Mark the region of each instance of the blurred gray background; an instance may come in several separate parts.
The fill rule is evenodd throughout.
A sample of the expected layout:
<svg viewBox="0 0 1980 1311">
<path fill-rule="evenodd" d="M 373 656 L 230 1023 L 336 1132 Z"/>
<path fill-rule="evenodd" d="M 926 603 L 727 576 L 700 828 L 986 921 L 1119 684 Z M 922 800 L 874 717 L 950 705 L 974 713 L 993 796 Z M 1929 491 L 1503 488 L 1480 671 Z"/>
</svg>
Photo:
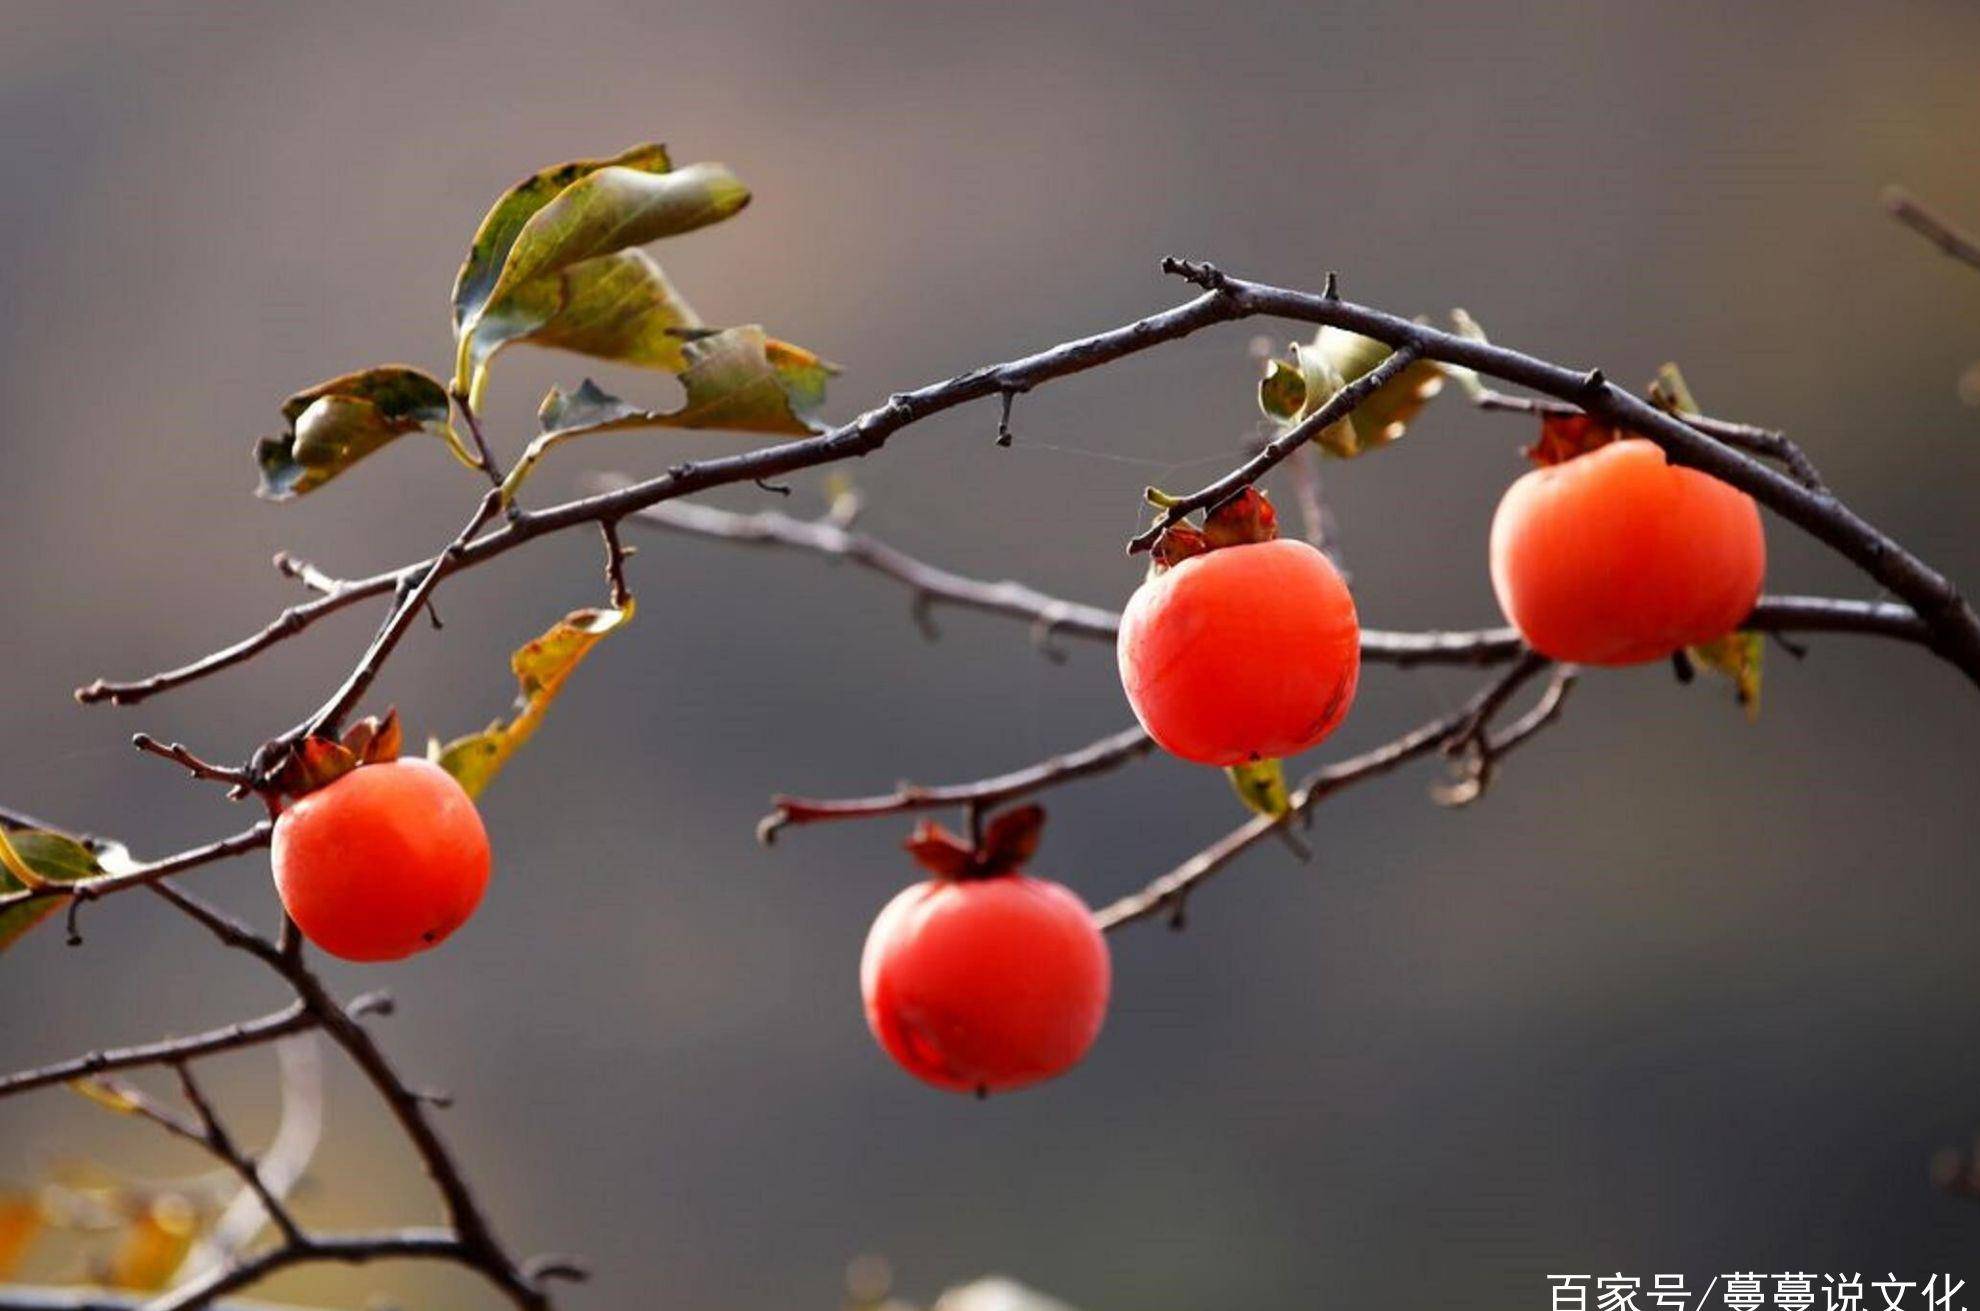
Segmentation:
<svg viewBox="0 0 1980 1311">
<path fill-rule="evenodd" d="M 1069 1079 L 985 1104 L 932 1093 L 894 1070 L 864 1033 L 855 963 L 870 916 L 911 875 L 896 822 L 795 831 L 774 851 L 750 840 L 773 789 L 831 794 L 980 776 L 1082 743 L 1128 720 L 1106 650 L 1045 662 L 1015 624 L 945 613 L 938 644 L 918 638 L 900 591 L 823 562 L 652 537 L 634 566 L 640 619 L 600 651 L 486 802 L 499 870 L 483 914 L 444 950 L 405 966 L 333 972 L 347 991 L 388 983 L 403 1001 L 386 1035 L 415 1077 L 460 1094 L 443 1125 L 518 1247 L 583 1251 L 599 1272 L 572 1308 L 831 1306 L 849 1256 L 886 1253 L 910 1296 L 1002 1269 L 1088 1308 L 1545 1305 L 1546 1273 L 1842 1269 L 1980 1275 L 1980 1211 L 1927 1186 L 1929 1153 L 1980 1128 L 1975 785 L 1980 696 L 1920 652 L 1833 636 L 1800 665 L 1771 650 L 1764 718 L 1746 726 L 1721 684 L 1681 688 L 1660 668 L 1588 678 L 1568 714 L 1469 812 L 1432 807 L 1425 768 L 1349 794 L 1319 813 L 1310 868 L 1266 846 L 1195 903 L 1187 934 L 1140 926 L 1116 939 L 1117 1001 L 1093 1058 Z M 124 745 L 138 727 L 231 760 L 317 702 L 372 631 L 355 611 L 249 667 L 133 710 L 77 709 L 73 685 L 170 665 L 259 626 L 295 594 L 265 563 L 281 547 L 352 575 L 427 553 L 463 520 L 477 491 L 434 443 L 409 443 L 298 504 L 258 503 L 247 448 L 291 389 L 376 361 L 448 364 L 447 289 L 469 234 L 494 195 L 531 168 L 652 138 L 735 167 L 758 197 L 741 219 L 655 251 L 711 321 L 758 322 L 847 364 L 831 413 L 1174 303 L 1155 261 L 1172 252 L 1306 287 L 1338 268 L 1347 293 L 1407 313 L 1470 307 L 1497 339 L 1634 380 L 1676 357 L 1710 410 L 1792 429 L 1845 496 L 1974 588 L 1980 421 L 1953 386 L 1980 348 L 1980 282 L 1883 217 L 1877 191 L 1896 180 L 1970 221 L 1980 217 L 1980 10 L 1971 4 L 677 5 L 65 5 L 0 2 L 0 595 L 0 798 L 160 854 L 250 818 Z M 1143 482 L 1198 483 L 1254 424 L 1244 325 L 1024 397 L 1005 452 L 987 404 L 915 428 L 854 470 L 872 531 L 944 564 L 1117 606 L 1140 576 L 1120 550 Z M 1529 427 L 1444 399 L 1392 451 L 1328 474 L 1365 621 L 1395 627 L 1494 623 L 1483 535 Z M 49 927 L 7 955 L 0 1055 L 9 1066 L 262 1012 L 280 994 L 145 897 L 95 907 L 76 951 Z M 446 586 L 443 633 L 417 629 L 380 688 L 421 739 L 476 728 L 509 702 L 508 649 L 602 589 L 593 537 L 569 535 Z M 1220 778 L 1161 759 L 1060 794 L 1038 868 L 1101 900 L 1141 884 L 1240 819 Z M 430 1218 L 428 1195 L 374 1105 L 341 1073 L 309 1214 L 327 1224 Z M 28 1184 L 81 1155 L 163 1173 L 192 1159 L 58 1091 L 5 1107 L 0 1180 Z M 471 1278 L 425 1266 L 291 1275 L 271 1294 L 351 1307 L 379 1288 L 403 1306 L 489 1304 Z M 1375 669 L 1333 750 L 1350 751 L 1458 703 L 1475 675 Z M 657 404 L 673 383 L 518 350 L 496 370 L 490 425 L 512 452 L 545 385 L 595 373 Z M 539 504 L 592 468 L 650 471 L 738 439 L 639 435 L 562 451 L 533 489 Z M 1861 579 L 1773 523 L 1771 586 L 1864 595 Z M 215 1068 L 225 1104 L 251 1129 L 271 1119 L 267 1058 Z M 198 873 L 196 887 L 268 922 L 263 858 Z M 784 504 L 747 490 L 718 502 L 818 512 L 820 477 Z"/>
</svg>

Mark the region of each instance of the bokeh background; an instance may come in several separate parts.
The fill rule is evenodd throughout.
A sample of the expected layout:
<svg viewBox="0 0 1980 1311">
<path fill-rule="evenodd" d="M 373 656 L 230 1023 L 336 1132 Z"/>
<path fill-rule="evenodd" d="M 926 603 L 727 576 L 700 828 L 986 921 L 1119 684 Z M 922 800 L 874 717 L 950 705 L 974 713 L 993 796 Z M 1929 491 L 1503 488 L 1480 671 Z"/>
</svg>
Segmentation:
<svg viewBox="0 0 1980 1311">
<path fill-rule="evenodd" d="M 1318 814 L 1310 867 L 1267 845 L 1196 902 L 1187 934 L 1142 925 L 1116 939 L 1117 1003 L 1091 1061 L 1055 1085 L 978 1105 L 909 1082 L 871 1046 L 856 1003 L 856 959 L 870 916 L 911 874 L 894 821 L 750 839 L 772 790 L 843 794 L 996 772 L 1110 732 L 1128 718 L 1104 648 L 1041 660 L 1018 625 L 950 613 L 925 643 L 897 589 L 820 561 L 654 537 L 634 564 L 640 619 L 600 651 L 487 801 L 499 878 L 474 926 L 427 960 L 334 976 L 401 995 L 387 1037 L 416 1078 L 459 1094 L 443 1125 L 518 1247 L 583 1251 L 598 1271 L 572 1308 L 831 1306 L 854 1253 L 886 1253 L 910 1296 L 996 1269 L 1089 1308 L 1544 1304 L 1547 1273 L 1836 1269 L 1980 1275 L 1980 1211 L 1927 1186 L 1929 1153 L 1980 1128 L 1978 699 L 1953 672 L 1915 651 L 1848 637 L 1819 638 L 1802 664 L 1771 650 L 1764 717 L 1749 727 L 1717 683 L 1681 688 L 1661 669 L 1598 677 L 1475 809 L 1434 808 L 1424 768 L 1345 795 Z M 1497 339 L 1635 380 L 1675 357 L 1710 410 L 1790 428 L 1847 498 L 1971 586 L 1980 586 L 1980 422 L 1953 384 L 1980 349 L 1980 282 L 1880 214 L 1878 189 L 1898 180 L 1969 221 L 1980 215 L 1980 10 L 1969 4 L 879 4 L 103 5 L 0 2 L 0 596 L 0 798 L 157 854 L 241 826 L 248 817 L 124 745 L 138 727 L 234 759 L 312 705 L 355 657 L 375 617 L 354 611 L 248 667 L 133 710 L 77 709 L 73 685 L 170 665 L 260 625 L 294 594 L 265 562 L 280 547 L 353 575 L 419 556 L 455 530 L 477 491 L 435 444 L 407 444 L 295 505 L 255 501 L 248 448 L 289 390 L 370 362 L 448 363 L 447 289 L 489 200 L 528 169 L 653 138 L 736 167 L 758 197 L 742 218 L 656 251 L 712 321 L 759 321 L 846 364 L 831 411 L 1159 309 L 1184 294 L 1155 270 L 1169 252 L 1308 287 L 1337 268 L 1349 293 L 1407 313 L 1470 307 Z M 854 470 L 871 531 L 950 566 L 1118 605 L 1140 573 L 1119 551 L 1146 481 L 1194 485 L 1254 427 L 1245 324 L 1026 396 L 1007 452 L 986 404 L 917 427 Z M 1365 620 L 1394 627 L 1494 623 L 1483 537 L 1528 425 L 1444 399 L 1393 449 L 1327 477 Z M 147 897 L 89 912 L 81 950 L 47 928 L 6 956 L 0 1056 L 8 1067 L 262 1012 L 281 996 Z M 595 539 L 572 534 L 446 586 L 443 633 L 417 628 L 381 686 L 420 737 L 475 728 L 509 702 L 508 649 L 601 591 Z M 1135 887 L 1238 821 L 1222 779 L 1160 759 L 1058 794 L 1040 868 L 1100 900 Z M 341 1072 L 307 1214 L 330 1224 L 431 1217 L 424 1185 L 364 1091 Z M 145 1174 L 188 1171 L 192 1157 L 57 1091 L 4 1108 L 0 1180 L 29 1184 L 86 1156 Z M 484 1306 L 486 1290 L 445 1269 L 301 1272 L 268 1292 L 327 1305 Z M 1460 701 L 1473 675 L 1375 669 L 1335 750 L 1357 749 Z M 639 435 L 564 451 L 538 479 L 539 503 L 590 469 L 650 470 L 737 439 Z M 495 373 L 490 425 L 512 452 L 545 385 L 602 371 L 576 358 L 515 351 Z M 1861 579 L 1773 524 L 1773 586 L 1865 595 Z M 272 1118 L 266 1054 L 215 1067 L 225 1105 L 252 1129 Z M 197 888 L 268 922 L 264 860 L 200 872 Z M 822 477 L 784 504 L 747 489 L 718 503 L 819 511 Z M 665 402 L 671 380 L 602 372 L 626 393 Z"/>
</svg>

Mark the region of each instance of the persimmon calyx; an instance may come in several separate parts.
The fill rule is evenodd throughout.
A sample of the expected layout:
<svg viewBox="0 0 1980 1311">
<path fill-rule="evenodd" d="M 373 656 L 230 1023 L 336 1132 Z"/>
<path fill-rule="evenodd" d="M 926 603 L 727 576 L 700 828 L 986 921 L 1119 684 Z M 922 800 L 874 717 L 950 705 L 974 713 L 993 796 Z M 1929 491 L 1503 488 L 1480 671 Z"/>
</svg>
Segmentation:
<svg viewBox="0 0 1980 1311">
<path fill-rule="evenodd" d="M 1169 526 L 1157 539 L 1151 551 L 1151 574 L 1158 574 L 1188 558 L 1222 548 L 1274 540 L 1279 536 L 1276 512 L 1265 495 L 1249 485 L 1209 511 L 1200 527 L 1182 521 Z M 1175 504 L 1177 499 L 1150 487 L 1146 495 L 1151 503 L 1164 507 Z"/>
<path fill-rule="evenodd" d="M 1547 415 L 1541 417 L 1539 438 L 1522 453 L 1538 467 L 1548 467 L 1561 464 L 1627 436 L 1626 431 L 1604 420 L 1587 414 Z"/>
<path fill-rule="evenodd" d="M 955 881 L 990 878 L 1014 872 L 1026 864 L 1039 846 L 1045 814 L 1041 805 L 1029 804 L 999 813 L 984 826 L 981 843 L 975 844 L 935 822 L 924 820 L 918 824 L 903 846 L 924 869 L 938 878 Z"/>
<path fill-rule="evenodd" d="M 1546 467 L 1559 464 L 1617 440 L 1636 435 L 1605 420 L 1588 414 L 1542 415 L 1540 437 L 1523 452 L 1536 465 Z M 1678 417 L 1699 414 L 1698 404 L 1676 363 L 1665 363 L 1645 388 L 1645 395 L 1653 406 Z"/>
<path fill-rule="evenodd" d="M 395 707 L 381 717 L 368 717 L 351 725 L 341 738 L 313 735 L 296 742 L 270 780 L 281 793 L 295 798 L 317 791 L 361 766 L 392 762 L 402 754 L 403 732 Z"/>
</svg>

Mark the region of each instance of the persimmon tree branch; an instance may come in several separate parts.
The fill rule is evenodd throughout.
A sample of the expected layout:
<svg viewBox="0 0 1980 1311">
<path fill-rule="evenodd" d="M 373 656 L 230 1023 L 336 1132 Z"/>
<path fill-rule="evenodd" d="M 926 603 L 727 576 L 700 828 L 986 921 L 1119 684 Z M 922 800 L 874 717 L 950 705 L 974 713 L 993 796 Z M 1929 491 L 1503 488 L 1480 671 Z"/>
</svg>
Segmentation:
<svg viewBox="0 0 1980 1311">
<path fill-rule="evenodd" d="M 1178 927 L 1189 896 L 1257 843 L 1284 830 L 1328 797 L 1355 784 L 1384 775 L 1413 760 L 1434 753 L 1480 730 L 1527 683 L 1550 664 L 1542 657 L 1527 655 L 1510 666 L 1461 709 L 1427 722 L 1378 747 L 1321 768 L 1303 778 L 1291 795 L 1290 808 L 1282 816 L 1255 816 L 1142 888 L 1096 911 L 1096 921 L 1105 932 L 1164 913 Z M 1563 673 L 1541 702 L 1537 718 L 1529 715 L 1500 739 L 1502 751 L 1528 738 L 1554 716 L 1569 674 Z"/>
<path fill-rule="evenodd" d="M 1980 269 L 1980 239 L 1968 233 L 1920 201 L 1904 188 L 1893 185 L 1884 194 L 1885 204 L 1892 216 L 1936 246 L 1950 257 L 1974 268 Z"/>
<path fill-rule="evenodd" d="M 177 1063 L 267 1043 L 315 1028 L 317 1020 L 299 1000 L 273 1014 L 188 1036 L 90 1052 L 82 1056 L 0 1078 L 0 1098 L 74 1080 L 131 1069 Z M 377 1003 L 377 995 L 368 995 L 352 1003 L 353 1012 L 361 1014 Z"/>
<path fill-rule="evenodd" d="M 1795 445 L 1776 432 L 1663 409 L 1609 383 L 1597 369 L 1572 369 L 1340 298 L 1332 281 L 1319 295 L 1231 277 L 1208 265 L 1169 260 L 1167 268 L 1201 288 L 1191 300 L 1137 321 L 895 395 L 840 426 L 735 454 L 679 463 L 657 478 L 614 484 L 539 510 L 519 506 L 466 395 L 453 392 L 489 486 L 464 524 L 434 556 L 361 579 L 341 579 L 287 556 L 276 565 L 316 593 L 253 634 L 180 667 L 128 682 L 96 681 L 76 692 L 82 702 L 134 703 L 235 666 L 366 599 L 389 597 L 382 621 L 347 675 L 310 715 L 234 767 L 140 735 L 139 745 L 201 778 L 273 801 L 273 772 L 302 738 L 336 731 L 366 698 L 384 666 L 446 579 L 550 534 L 581 527 L 601 533 L 614 603 L 629 601 L 624 521 L 731 541 L 779 546 L 849 560 L 904 585 L 923 603 L 943 602 L 1030 621 L 1040 633 L 1111 641 L 1119 616 L 1011 582 L 981 582 L 918 560 L 838 522 L 724 512 L 680 498 L 735 483 L 755 483 L 872 454 L 910 425 L 981 399 L 999 402 L 996 440 L 1009 445 L 1012 397 L 1222 324 L 1263 316 L 1343 329 L 1386 343 L 1393 353 L 1223 475 L 1164 506 L 1130 548 L 1144 550 L 1163 528 L 1249 488 L 1414 361 L 1430 360 L 1536 393 L 1532 400 L 1490 392 L 1480 405 L 1590 414 L 1658 442 L 1670 457 L 1738 487 L 1851 562 L 1904 604 L 1787 596 L 1764 598 L 1747 623 L 1759 630 L 1861 632 L 1922 644 L 1980 683 L 1980 622 L 1950 581 L 1834 497 Z M 273 1247 L 231 1259 L 153 1302 L 154 1311 L 205 1307 L 297 1263 L 414 1257 L 452 1261 L 475 1271 L 523 1311 L 547 1308 L 546 1279 L 581 1275 L 566 1257 L 522 1263 L 504 1246 L 431 1118 L 431 1098 L 406 1083 L 361 1020 L 361 1003 L 342 1006 L 314 971 L 292 923 L 271 939 L 178 887 L 174 876 L 269 844 L 269 823 L 151 863 L 123 863 L 72 882 L 39 881 L 0 896 L 0 912 L 38 900 L 65 897 L 72 906 L 139 885 L 281 979 L 296 999 L 286 1011 L 223 1030 L 82 1057 L 0 1080 L 0 1095 L 152 1064 L 188 1070 L 192 1061 L 304 1029 L 317 1029 L 364 1075 L 430 1178 L 441 1204 L 443 1227 L 318 1236 L 290 1220 Z M 1364 656 L 1373 663 L 1496 666 L 1492 679 L 1462 709 L 1422 724 L 1372 750 L 1322 767 L 1299 782 L 1283 812 L 1254 817 L 1097 916 L 1106 929 L 1162 914 L 1177 917 L 1190 894 L 1264 837 L 1282 834 L 1331 794 L 1439 751 L 1452 757 L 1459 777 L 1444 799 L 1460 803 L 1483 791 L 1500 759 L 1556 719 L 1575 675 L 1528 651 L 1509 628 L 1467 632 L 1365 632 Z M 984 808 L 1113 768 L 1149 751 L 1147 736 L 1133 728 L 1034 766 L 970 783 L 837 801 L 779 798 L 765 836 L 786 825 L 961 805 L 977 817 Z M 218 1152 L 233 1142 L 188 1072 L 185 1091 L 199 1122 L 185 1126 Z M 1501 728 L 1500 718 L 1543 672 L 1548 683 L 1526 711 Z M 49 1306 L 37 1293 L 0 1294 L 0 1308 Z"/>
<path fill-rule="evenodd" d="M 954 806 L 980 810 L 1012 801 L 1067 782 L 1106 772 L 1150 752 L 1155 744 L 1138 725 L 1025 768 L 970 783 L 929 787 L 904 782 L 889 794 L 836 800 L 812 799 L 781 795 L 773 798 L 773 810 L 757 824 L 758 839 L 768 844 L 786 827 L 829 821 L 867 818 Z"/>
<path fill-rule="evenodd" d="M 283 1239 L 278 1245 L 248 1257 L 227 1261 L 148 1304 L 149 1311 L 191 1311 L 289 1266 L 312 1262 L 361 1263 L 399 1256 L 450 1260 L 478 1272 L 523 1311 L 542 1311 L 549 1306 L 543 1277 L 582 1278 L 581 1267 L 564 1257 L 533 1266 L 514 1259 L 499 1240 L 457 1162 L 431 1122 L 424 1096 L 407 1085 L 361 1019 L 390 1010 L 389 997 L 370 993 L 347 1005 L 339 1002 L 308 963 L 298 939 L 271 940 L 157 875 L 143 884 L 228 947 L 245 952 L 273 971 L 296 996 L 293 1005 L 263 1019 L 187 1037 L 96 1053 L 0 1079 L 0 1096 L 146 1066 L 167 1066 L 180 1073 L 187 1101 L 198 1117 L 196 1125 L 181 1121 L 138 1097 L 133 1107 L 181 1136 L 198 1141 L 251 1181 Z M 397 1123 L 439 1194 L 447 1224 L 444 1229 L 322 1236 L 306 1233 L 287 1213 L 243 1154 L 190 1073 L 192 1061 L 311 1029 L 323 1032 L 367 1079 Z M 0 1289 L 0 1311 L 44 1303 L 12 1300 Z M 220 858 L 213 843 L 197 864 Z"/>
<path fill-rule="evenodd" d="M 1029 621 L 1039 640 L 1060 634 L 1112 645 L 1118 634 L 1119 612 L 1053 596 L 1022 582 L 978 580 L 918 559 L 871 535 L 853 531 L 833 518 L 803 520 L 777 511 L 735 512 L 687 500 L 654 505 L 629 517 L 640 526 L 745 545 L 779 547 L 847 560 L 903 585 L 921 602 L 942 604 Z M 1929 644 L 1929 633 L 1910 608 L 1898 603 L 1772 594 L 1761 598 L 1742 626 L 1758 631 L 1855 633 L 1919 644 Z M 1515 629 L 1500 627 L 1490 629 L 1409 631 L 1363 628 L 1363 661 L 1406 667 L 1419 664 L 1490 665 L 1514 659 L 1524 648 Z M 605 479 L 601 486 L 624 486 L 626 481 Z"/>
</svg>

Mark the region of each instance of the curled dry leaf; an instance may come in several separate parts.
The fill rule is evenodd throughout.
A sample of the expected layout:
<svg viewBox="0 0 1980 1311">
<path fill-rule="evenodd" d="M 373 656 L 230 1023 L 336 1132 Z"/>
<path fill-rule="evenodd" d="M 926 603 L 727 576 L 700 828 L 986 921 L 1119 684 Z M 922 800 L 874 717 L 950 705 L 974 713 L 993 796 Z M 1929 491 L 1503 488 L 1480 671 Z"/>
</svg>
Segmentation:
<svg viewBox="0 0 1980 1311">
<path fill-rule="evenodd" d="M 1289 360 L 1272 360 L 1259 387 L 1259 404 L 1267 416 L 1290 428 L 1324 404 L 1341 389 L 1379 366 L 1392 352 L 1388 345 L 1357 334 L 1327 325 L 1308 344 L 1291 346 Z M 1347 458 L 1361 454 L 1401 437 L 1411 419 L 1443 388 L 1444 369 L 1433 361 L 1417 360 L 1361 402 L 1349 414 L 1314 438 L 1330 454 Z"/>
<path fill-rule="evenodd" d="M 424 431 L 446 436 L 449 405 L 446 391 L 434 378 L 408 365 L 384 365 L 339 376 L 288 397 L 280 410 L 288 428 L 282 435 L 260 438 L 254 452 L 261 479 L 258 494 L 269 500 L 286 501 L 320 487 L 381 447 L 408 433 Z"/>
</svg>

